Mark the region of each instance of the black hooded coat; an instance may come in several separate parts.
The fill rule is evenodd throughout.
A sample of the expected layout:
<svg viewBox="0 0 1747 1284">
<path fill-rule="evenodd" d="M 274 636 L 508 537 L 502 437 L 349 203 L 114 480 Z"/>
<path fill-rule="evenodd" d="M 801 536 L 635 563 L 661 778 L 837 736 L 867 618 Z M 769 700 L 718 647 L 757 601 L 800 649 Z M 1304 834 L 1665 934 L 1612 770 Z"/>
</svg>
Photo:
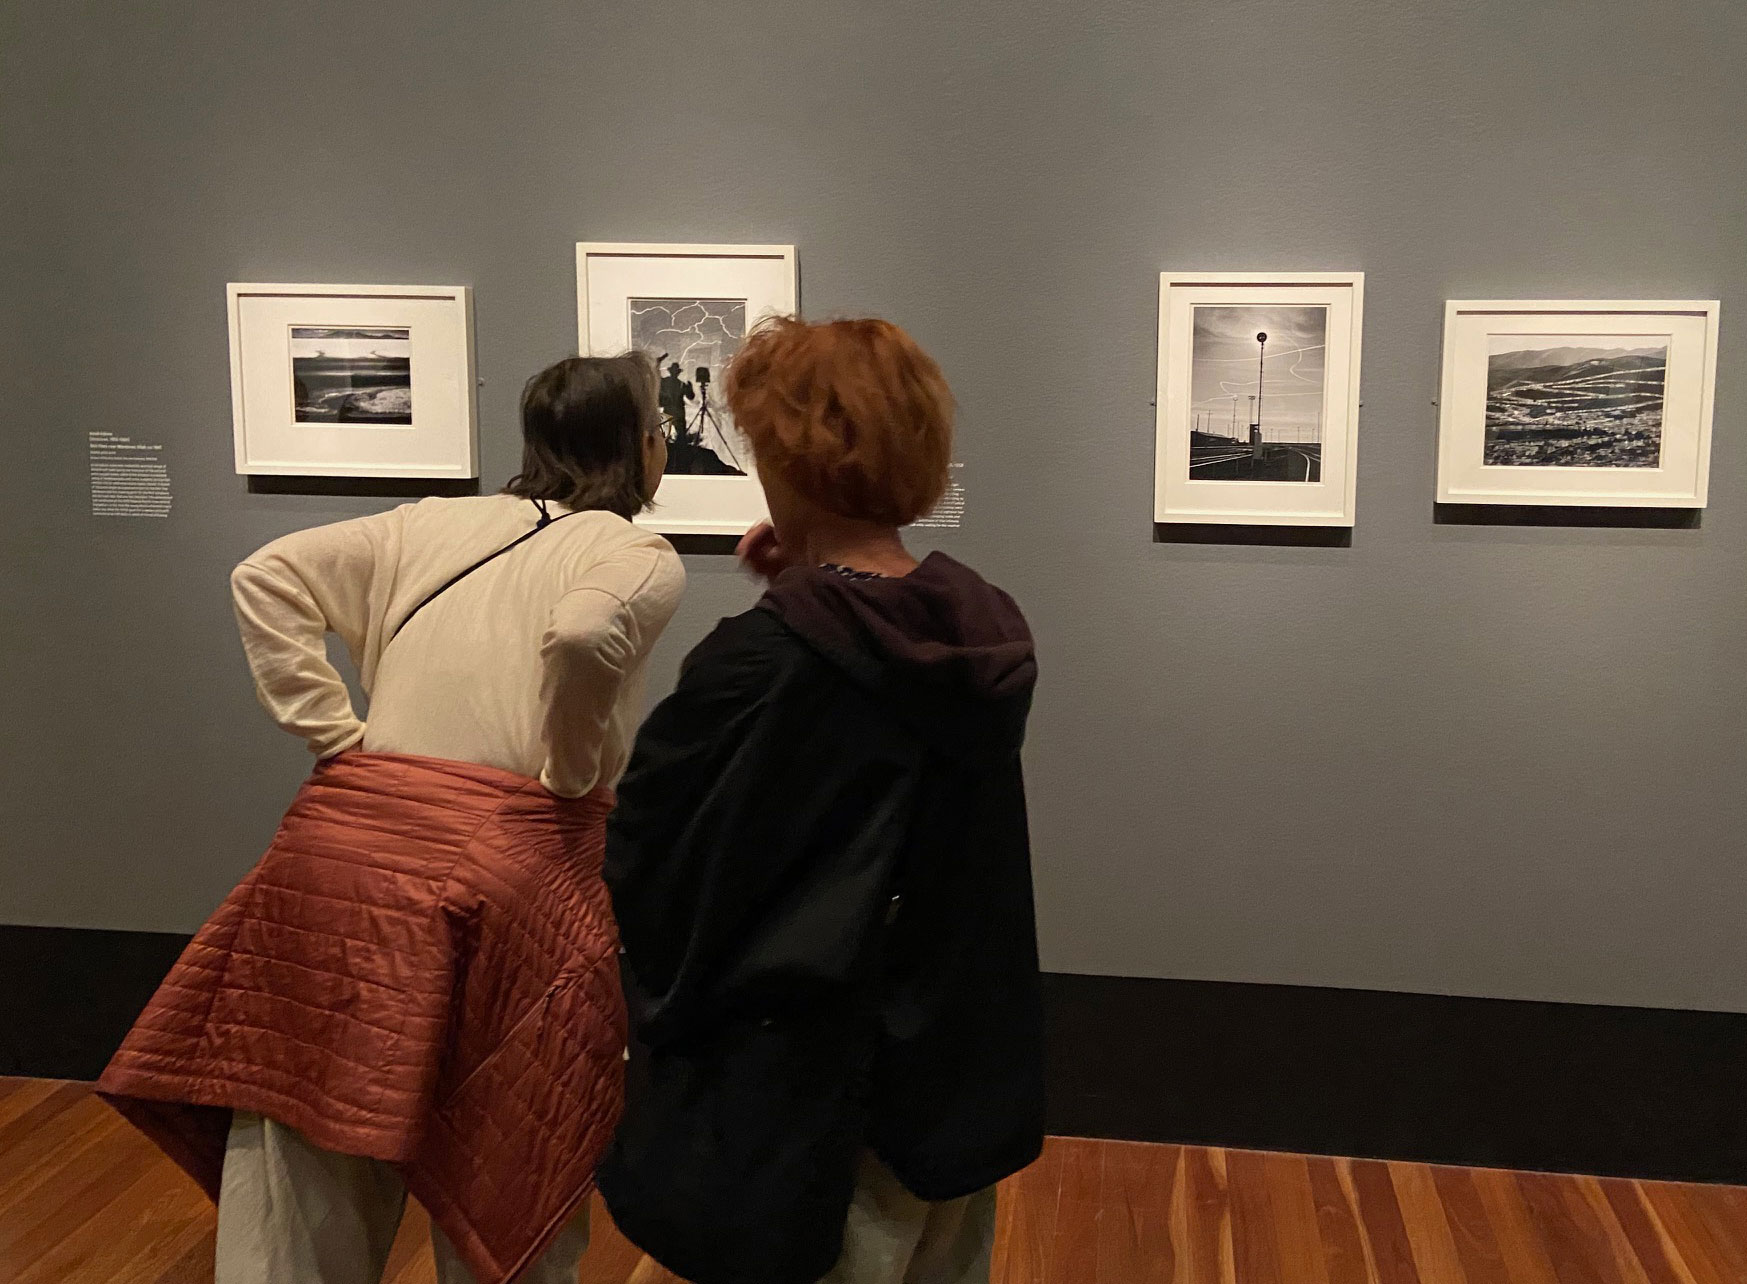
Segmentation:
<svg viewBox="0 0 1747 1284">
<path fill-rule="evenodd" d="M 676 690 L 643 725 L 609 828 L 605 871 L 621 929 L 633 1034 L 625 1119 L 600 1174 L 601 1190 L 620 1229 L 667 1268 L 698 1284 L 807 1284 L 828 1272 L 838 1258 L 859 1153 L 869 1146 L 915 1196 L 938 1201 L 979 1191 L 1031 1162 L 1043 1144 L 1042 1021 L 1021 752 L 1036 670 L 1030 634 L 1012 599 L 951 558 L 935 552 L 905 578 L 854 580 L 814 567 L 785 572 L 753 610 L 725 620 L 687 658 Z"/>
</svg>

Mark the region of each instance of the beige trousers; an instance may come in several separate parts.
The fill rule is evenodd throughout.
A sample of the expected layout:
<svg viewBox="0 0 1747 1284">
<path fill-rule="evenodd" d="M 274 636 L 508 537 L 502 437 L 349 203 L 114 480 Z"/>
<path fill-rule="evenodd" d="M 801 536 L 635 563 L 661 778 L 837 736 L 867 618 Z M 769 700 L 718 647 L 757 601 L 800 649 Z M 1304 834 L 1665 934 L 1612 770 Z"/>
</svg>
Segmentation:
<svg viewBox="0 0 1747 1284">
<path fill-rule="evenodd" d="M 295 1130 L 258 1115 L 237 1112 L 228 1139 L 219 1200 L 215 1284 L 379 1284 L 402 1218 L 407 1193 L 397 1170 L 389 1163 L 322 1150 Z M 518 1284 L 575 1284 L 589 1234 L 587 1206 L 518 1280 Z M 432 1240 L 438 1284 L 477 1284 L 446 1235 L 433 1226 Z"/>
<path fill-rule="evenodd" d="M 994 1187 L 957 1200 L 932 1203 L 913 1196 L 870 1151 L 863 1155 L 847 1223 L 842 1257 L 820 1284 L 988 1284 L 995 1227 L 996 1193 Z"/>
</svg>

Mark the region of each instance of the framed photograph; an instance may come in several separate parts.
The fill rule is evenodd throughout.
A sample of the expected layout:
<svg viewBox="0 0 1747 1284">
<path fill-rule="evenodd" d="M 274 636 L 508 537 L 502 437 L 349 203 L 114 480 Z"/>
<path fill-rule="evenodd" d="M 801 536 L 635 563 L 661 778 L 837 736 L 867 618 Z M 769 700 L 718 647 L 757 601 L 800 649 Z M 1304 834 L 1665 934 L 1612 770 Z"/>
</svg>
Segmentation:
<svg viewBox="0 0 1747 1284">
<path fill-rule="evenodd" d="M 1446 304 L 1439 434 L 1438 499 L 1442 503 L 1699 508 L 1706 503 L 1717 349 L 1717 301 L 1450 301 Z"/>
<path fill-rule="evenodd" d="M 361 477 L 470 478 L 477 477 L 476 390 L 470 292 L 466 287 L 380 286 L 231 283 L 227 288 L 235 458 L 237 473 Z"/>
<path fill-rule="evenodd" d="M 1352 526 L 1355 519 L 1356 433 L 1359 397 L 1363 278 L 1361 273 L 1166 273 L 1160 277 L 1154 515 L 1157 522 L 1274 525 Z"/>
<path fill-rule="evenodd" d="M 578 243 L 577 254 L 579 349 L 584 355 L 612 355 L 636 348 L 648 352 L 661 369 L 660 404 L 670 457 L 655 508 L 638 521 L 665 533 L 742 534 L 767 514 L 747 447 L 736 429 L 720 388 L 721 373 L 754 325 L 768 316 L 794 314 L 798 301 L 796 259 L 793 246 Z"/>
</svg>

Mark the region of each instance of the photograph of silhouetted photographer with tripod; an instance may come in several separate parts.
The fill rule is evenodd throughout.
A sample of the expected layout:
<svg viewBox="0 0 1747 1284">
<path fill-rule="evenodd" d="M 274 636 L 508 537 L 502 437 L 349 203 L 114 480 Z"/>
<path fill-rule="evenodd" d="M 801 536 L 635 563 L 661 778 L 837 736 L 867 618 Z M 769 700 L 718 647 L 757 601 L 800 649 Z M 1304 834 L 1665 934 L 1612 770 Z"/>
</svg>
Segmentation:
<svg viewBox="0 0 1747 1284">
<path fill-rule="evenodd" d="M 744 300 L 696 299 L 631 299 L 630 308 L 632 346 L 654 354 L 662 372 L 657 397 L 669 445 L 667 475 L 746 476 L 745 451 L 725 409 L 720 410 L 711 402 L 711 384 L 745 339 L 746 305 Z M 684 377 L 688 364 L 693 377 Z"/>
</svg>

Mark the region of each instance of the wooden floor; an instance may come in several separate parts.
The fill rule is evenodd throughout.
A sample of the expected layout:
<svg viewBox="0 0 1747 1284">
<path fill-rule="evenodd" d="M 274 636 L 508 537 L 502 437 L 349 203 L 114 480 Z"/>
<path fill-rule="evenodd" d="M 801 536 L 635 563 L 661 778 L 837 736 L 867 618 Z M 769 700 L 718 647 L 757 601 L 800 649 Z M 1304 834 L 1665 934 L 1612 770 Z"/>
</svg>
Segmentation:
<svg viewBox="0 0 1747 1284">
<path fill-rule="evenodd" d="M 998 1284 L 1651 1284 L 1747 1284 L 1747 1189 L 1623 1181 L 1185 1147 L 1056 1139 L 1041 1161 L 1003 1187 L 993 1280 Z M 213 1213 L 190 1181 L 78 1084 L 0 1078 L 0 1284 L 207 1284 L 212 1278 Z M 595 1242 L 583 1266 L 583 1284 L 659 1284 L 674 1278 L 642 1260 L 597 1208 Z M 408 1216 L 385 1278 L 391 1284 L 430 1284 L 434 1280 L 421 1212 Z"/>
</svg>

